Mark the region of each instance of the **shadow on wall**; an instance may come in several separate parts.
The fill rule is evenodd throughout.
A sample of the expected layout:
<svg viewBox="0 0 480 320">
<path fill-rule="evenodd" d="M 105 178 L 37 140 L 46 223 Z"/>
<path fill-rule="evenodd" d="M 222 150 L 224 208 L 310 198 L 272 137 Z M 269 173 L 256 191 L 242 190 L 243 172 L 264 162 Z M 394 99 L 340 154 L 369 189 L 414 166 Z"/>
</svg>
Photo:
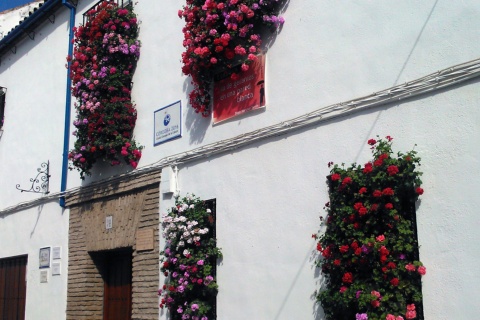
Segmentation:
<svg viewBox="0 0 480 320">
<path fill-rule="evenodd" d="M 37 207 L 37 218 L 35 222 L 34 226 L 30 234 L 30 238 L 32 238 L 35 232 L 37 226 L 40 219 L 41 213 L 42 213 L 44 204 L 42 204 Z"/>
<path fill-rule="evenodd" d="M 277 320 L 281 319 L 282 313 L 285 306 L 288 302 L 291 296 L 293 290 L 296 285 L 301 274 L 307 264 L 310 264 L 310 269 L 314 269 L 314 278 L 318 288 L 320 283 L 320 289 L 323 285 L 323 279 L 321 275 L 320 269 L 316 267 L 315 263 L 317 258 L 317 254 L 315 249 L 316 245 L 316 242 L 313 243 L 308 250 L 306 255 L 303 261 L 300 265 L 297 272 L 293 278 L 291 283 L 284 298 L 281 303 L 279 308 L 273 320 Z M 315 320 L 324 320 L 324 315 L 323 310 L 320 304 L 316 302 L 316 292 L 312 292 L 310 298 L 313 302 L 312 309 L 312 313 Z"/>
<path fill-rule="evenodd" d="M 187 77 L 184 81 L 184 85 L 183 87 L 186 94 L 186 105 L 184 110 L 186 109 L 185 123 L 186 129 L 189 133 L 190 141 L 190 145 L 197 145 L 202 143 L 204 139 L 206 132 L 212 121 L 212 117 L 204 117 L 200 114 L 195 112 L 195 111 L 191 106 L 189 102 L 188 95 L 192 90 L 193 86 L 191 83 L 191 77 Z"/>
</svg>

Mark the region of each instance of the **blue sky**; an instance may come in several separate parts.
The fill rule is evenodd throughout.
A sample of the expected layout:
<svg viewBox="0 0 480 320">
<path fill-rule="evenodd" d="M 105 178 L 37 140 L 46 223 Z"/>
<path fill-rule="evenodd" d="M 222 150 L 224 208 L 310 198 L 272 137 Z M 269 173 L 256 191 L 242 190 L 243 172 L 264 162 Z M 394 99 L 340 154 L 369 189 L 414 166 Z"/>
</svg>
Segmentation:
<svg viewBox="0 0 480 320">
<path fill-rule="evenodd" d="M 33 0 L 0 0 L 0 12 L 8 9 L 23 5 L 35 1 Z"/>
</svg>

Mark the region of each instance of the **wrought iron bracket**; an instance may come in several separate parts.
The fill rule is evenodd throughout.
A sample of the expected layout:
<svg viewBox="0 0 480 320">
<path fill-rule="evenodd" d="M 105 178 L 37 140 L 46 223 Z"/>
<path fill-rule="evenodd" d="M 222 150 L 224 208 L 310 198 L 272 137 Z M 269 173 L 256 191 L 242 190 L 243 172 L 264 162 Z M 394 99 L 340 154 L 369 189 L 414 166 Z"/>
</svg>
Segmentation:
<svg viewBox="0 0 480 320">
<path fill-rule="evenodd" d="M 45 162 L 40 165 L 40 168 L 37 168 L 38 173 L 35 177 L 30 179 L 31 185 L 30 189 L 21 189 L 19 184 L 16 185 L 16 189 L 20 190 L 22 192 L 28 192 L 48 194 L 49 192 L 49 180 L 50 176 L 49 171 L 49 161 Z"/>
</svg>

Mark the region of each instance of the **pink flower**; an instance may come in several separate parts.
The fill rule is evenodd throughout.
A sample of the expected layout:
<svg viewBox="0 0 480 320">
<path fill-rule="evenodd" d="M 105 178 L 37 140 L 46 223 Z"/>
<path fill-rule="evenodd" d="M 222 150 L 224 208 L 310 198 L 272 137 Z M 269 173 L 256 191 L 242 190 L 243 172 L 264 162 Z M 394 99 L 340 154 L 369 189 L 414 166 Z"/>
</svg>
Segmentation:
<svg viewBox="0 0 480 320">
<path fill-rule="evenodd" d="M 412 272 L 416 270 L 414 269 L 416 269 L 414 265 L 409 263 L 410 264 L 405 265 L 405 269 L 408 271 Z"/>
<path fill-rule="evenodd" d="M 340 293 L 344 293 L 348 288 L 344 286 L 342 286 L 339 291 Z"/>
<path fill-rule="evenodd" d="M 111 67 L 110 70 L 110 74 L 115 74 L 116 72 L 116 68 L 115 67 Z"/>
<path fill-rule="evenodd" d="M 384 235 L 380 235 L 376 237 L 376 240 L 379 242 L 383 242 L 385 240 L 385 236 Z"/>
<path fill-rule="evenodd" d="M 198 262 L 197 260 L 197 265 L 204 265 L 204 260 L 199 260 Z"/>
<path fill-rule="evenodd" d="M 422 276 L 426 274 L 426 267 L 422 266 L 420 266 L 421 267 L 418 267 L 417 271 L 421 276 L 422 274 Z"/>
<path fill-rule="evenodd" d="M 412 319 L 416 318 L 416 311 L 407 311 L 406 314 L 406 319 Z"/>
<path fill-rule="evenodd" d="M 250 68 L 249 67 L 247 64 L 242 64 L 241 68 L 243 72 L 244 71 L 246 71 Z"/>
</svg>

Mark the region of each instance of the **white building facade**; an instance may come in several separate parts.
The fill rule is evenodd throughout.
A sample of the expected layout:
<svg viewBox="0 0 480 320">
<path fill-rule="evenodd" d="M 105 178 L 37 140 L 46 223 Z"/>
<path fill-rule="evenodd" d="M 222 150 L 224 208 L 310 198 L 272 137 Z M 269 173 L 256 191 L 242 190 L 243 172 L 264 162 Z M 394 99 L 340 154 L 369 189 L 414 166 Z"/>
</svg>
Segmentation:
<svg viewBox="0 0 480 320">
<path fill-rule="evenodd" d="M 162 193 L 166 168 L 177 168 L 175 189 L 182 195 L 192 193 L 204 199 L 216 199 L 216 235 L 224 256 L 217 268 L 219 291 L 217 298 L 217 319 L 323 319 L 321 308 L 315 304 L 314 293 L 320 286 L 321 274 L 315 267 L 315 241 L 310 235 L 317 232 L 328 198 L 326 177 L 329 173 L 328 162 L 363 164 L 369 160 L 370 151 L 366 143 L 369 138 L 392 136 L 394 151 L 416 150 L 420 158 L 424 193 L 417 207 L 418 240 L 420 245 L 420 258 L 428 270 L 422 282 L 424 318 L 429 319 L 475 319 L 480 310 L 476 297 L 480 294 L 480 281 L 474 269 L 480 262 L 477 208 L 480 204 L 478 196 L 480 123 L 478 79 L 480 68 L 477 18 L 480 10 L 476 1 L 447 3 L 436 0 L 395 2 L 358 0 L 345 2 L 309 0 L 287 2 L 282 14 L 286 21 L 266 54 L 265 86 L 267 101 L 266 107 L 215 125 L 212 119 L 198 116 L 188 104 L 190 80 L 180 72 L 184 22 L 176 15 L 184 1 L 139 1 L 133 5 L 140 23 L 141 54 L 133 80 L 132 97 L 138 113 L 134 136 L 145 147 L 137 169 L 96 164 L 90 177 L 82 182 L 77 171 L 66 171 L 66 189 L 62 190 L 64 137 L 66 108 L 71 108 L 70 124 L 75 118 L 73 103 L 68 105 L 66 58 L 68 54 L 71 14 L 76 26 L 82 23 L 83 13 L 96 2 L 85 0 L 77 3 L 47 0 L 41 4 L 49 9 L 26 31 L 10 42 L 7 34 L 0 42 L 0 87 L 6 88 L 4 120 L 0 140 L 0 260 L 27 256 L 25 319 L 74 319 L 76 314 L 69 313 L 69 277 L 75 269 L 69 250 L 76 237 L 72 233 L 72 217 L 84 217 L 89 202 L 68 199 L 89 191 L 92 202 L 103 201 L 106 209 L 95 209 L 89 214 L 109 215 L 108 210 L 120 210 L 121 205 L 107 202 L 139 189 L 156 191 L 157 229 L 153 228 L 157 243 L 152 255 L 165 245 L 157 225 L 163 214 L 174 205 L 173 193 Z M 154 146 L 154 112 L 177 101 L 181 102 L 182 137 Z M 49 161 L 49 193 L 26 193 L 16 188 L 28 189 L 41 164 Z M 167 313 L 159 311 L 156 292 L 152 290 L 150 310 L 149 317 L 167 320 Z M 110 243 L 94 248 L 87 242 L 85 252 L 97 252 L 131 246 L 127 240 L 121 244 Z M 99 189 L 118 180 L 122 187 L 100 200 Z M 50 248 L 49 267 L 41 268 L 40 253 L 41 248 Z M 141 319 L 142 308 L 134 297 L 132 319 Z M 144 204 L 136 230 L 143 228 L 141 215 L 151 208 Z M 75 138 L 70 127 L 68 133 L 70 150 Z M 98 317 L 81 314 L 76 319 L 94 319 Z M 58 204 L 64 195 L 68 200 L 65 208 Z M 157 269 L 158 286 L 164 282 Z M 134 185 L 146 175 L 145 184 Z M 88 299 L 101 301 L 103 297 L 95 296 Z M 104 229 L 103 215 L 98 227 Z M 126 233 L 116 237 L 135 237 Z"/>
</svg>

